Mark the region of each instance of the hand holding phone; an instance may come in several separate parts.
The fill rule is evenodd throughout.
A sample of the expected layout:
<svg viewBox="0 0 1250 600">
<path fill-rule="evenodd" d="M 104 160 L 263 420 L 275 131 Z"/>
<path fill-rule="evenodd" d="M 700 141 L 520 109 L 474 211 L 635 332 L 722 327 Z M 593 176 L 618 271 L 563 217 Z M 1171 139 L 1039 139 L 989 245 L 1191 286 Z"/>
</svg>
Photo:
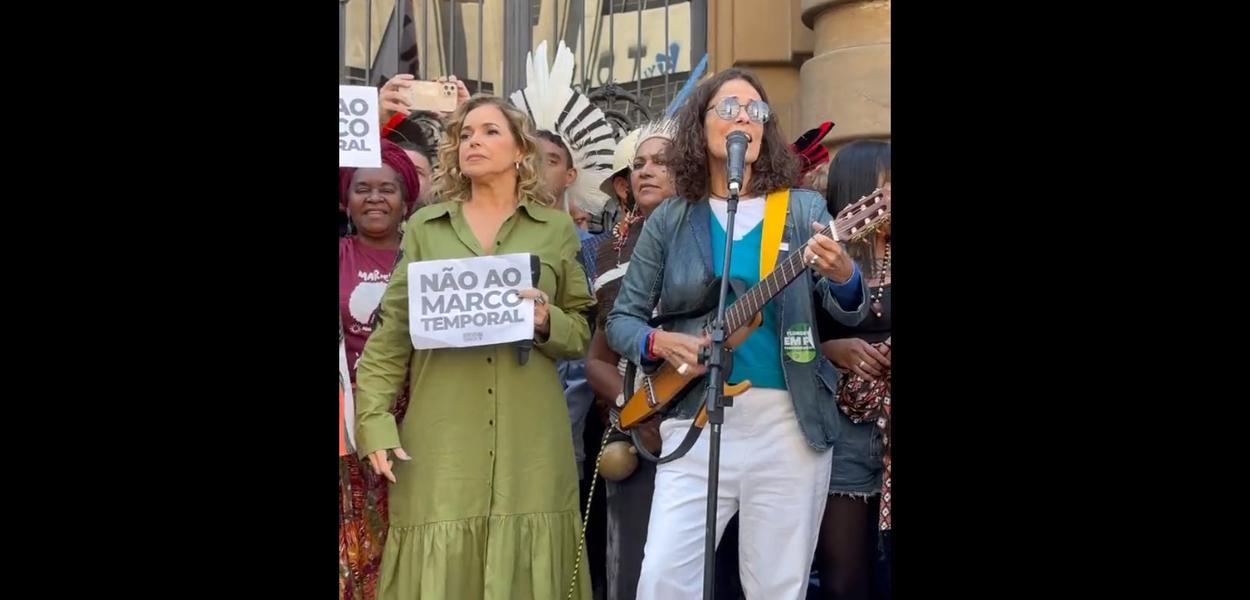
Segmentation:
<svg viewBox="0 0 1250 600">
<path fill-rule="evenodd" d="M 436 81 L 412 81 L 405 86 L 402 91 L 406 94 L 406 102 L 413 111 L 420 111 L 451 112 L 456 109 L 458 92 L 457 83 L 453 81 L 440 82 Z"/>
</svg>

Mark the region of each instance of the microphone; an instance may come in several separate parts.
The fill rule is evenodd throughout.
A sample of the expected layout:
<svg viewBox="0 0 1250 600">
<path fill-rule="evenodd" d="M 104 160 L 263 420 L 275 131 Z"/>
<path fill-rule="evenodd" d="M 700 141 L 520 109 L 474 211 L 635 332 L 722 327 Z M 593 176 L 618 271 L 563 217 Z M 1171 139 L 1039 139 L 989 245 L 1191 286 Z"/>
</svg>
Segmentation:
<svg viewBox="0 0 1250 600">
<path fill-rule="evenodd" d="M 533 345 L 533 338 L 517 342 L 517 351 L 518 363 L 523 366 L 527 364 L 529 355 Z M 537 254 L 530 254 L 531 282 L 532 287 L 537 288 L 541 273 L 541 262 Z"/>
<path fill-rule="evenodd" d="M 731 194 L 738 194 L 743 180 L 744 166 L 747 148 L 750 141 L 749 135 L 742 131 L 734 131 L 729 134 L 726 139 L 728 187 Z"/>
</svg>

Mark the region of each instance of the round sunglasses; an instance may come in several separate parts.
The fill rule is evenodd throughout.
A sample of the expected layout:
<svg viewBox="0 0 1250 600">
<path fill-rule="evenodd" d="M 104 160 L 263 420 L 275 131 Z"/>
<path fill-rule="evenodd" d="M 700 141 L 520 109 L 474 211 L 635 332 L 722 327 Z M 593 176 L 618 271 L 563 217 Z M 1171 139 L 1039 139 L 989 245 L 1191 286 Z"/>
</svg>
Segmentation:
<svg viewBox="0 0 1250 600">
<path fill-rule="evenodd" d="M 713 106 L 706 109 L 704 113 L 715 110 L 720 119 L 731 121 L 737 118 L 741 109 L 745 107 L 749 119 L 753 122 L 762 124 L 767 123 L 771 116 L 771 110 L 768 104 L 762 100 L 752 99 L 746 104 L 741 104 L 738 96 L 727 96 Z"/>
</svg>

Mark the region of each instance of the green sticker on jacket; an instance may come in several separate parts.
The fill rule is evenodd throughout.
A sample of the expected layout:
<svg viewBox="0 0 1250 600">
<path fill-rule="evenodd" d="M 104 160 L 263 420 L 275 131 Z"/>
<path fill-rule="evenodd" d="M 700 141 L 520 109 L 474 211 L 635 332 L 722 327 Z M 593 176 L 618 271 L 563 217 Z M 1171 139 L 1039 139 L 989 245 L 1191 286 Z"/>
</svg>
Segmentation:
<svg viewBox="0 0 1250 600">
<path fill-rule="evenodd" d="M 787 356 L 792 360 L 799 363 L 808 363 L 815 359 L 817 354 L 812 335 L 811 327 L 805 323 L 799 323 L 788 328 L 783 339 L 783 349 Z"/>
</svg>

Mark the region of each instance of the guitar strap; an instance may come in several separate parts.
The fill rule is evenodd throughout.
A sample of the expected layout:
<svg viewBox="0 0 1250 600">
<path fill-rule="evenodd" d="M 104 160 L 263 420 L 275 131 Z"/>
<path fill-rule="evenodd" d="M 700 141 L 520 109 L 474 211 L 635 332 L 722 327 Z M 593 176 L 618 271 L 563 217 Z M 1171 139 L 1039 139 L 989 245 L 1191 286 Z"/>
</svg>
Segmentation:
<svg viewBox="0 0 1250 600">
<path fill-rule="evenodd" d="M 766 197 L 762 236 L 762 246 L 760 252 L 760 278 L 761 282 L 774 268 L 779 254 L 787 211 L 790 189 L 783 189 L 771 193 Z"/>
</svg>

